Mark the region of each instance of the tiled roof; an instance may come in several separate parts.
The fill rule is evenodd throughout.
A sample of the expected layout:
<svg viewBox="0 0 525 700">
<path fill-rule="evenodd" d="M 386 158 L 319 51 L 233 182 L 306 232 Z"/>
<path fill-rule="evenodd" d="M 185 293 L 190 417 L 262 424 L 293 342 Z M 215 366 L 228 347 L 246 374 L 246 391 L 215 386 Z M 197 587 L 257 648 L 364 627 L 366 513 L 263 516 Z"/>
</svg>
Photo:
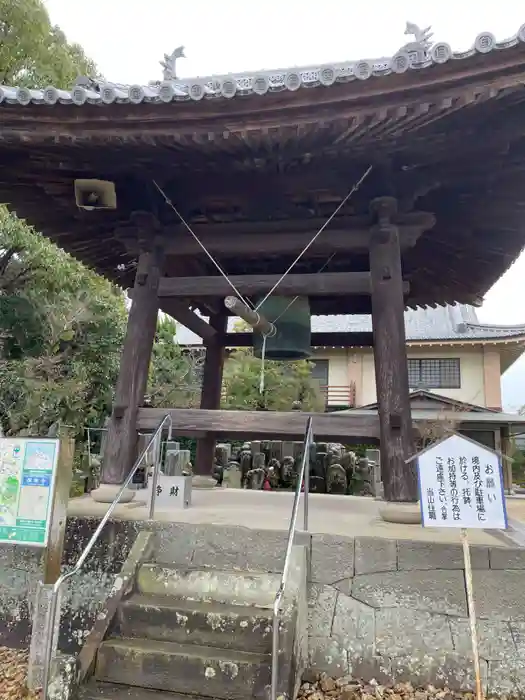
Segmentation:
<svg viewBox="0 0 525 700">
<path fill-rule="evenodd" d="M 407 341 L 416 342 L 448 340 L 477 340 L 504 339 L 525 336 L 525 325 L 505 326 L 479 323 L 474 307 L 466 305 L 449 305 L 435 308 L 421 308 L 414 310 L 406 310 L 404 315 Z M 372 332 L 371 315 L 337 315 L 335 316 L 312 316 L 312 332 Z M 201 344 L 202 340 L 187 329 L 179 326 L 177 339 L 180 344 Z M 228 331 L 232 333 L 238 319 L 229 318 Z"/>
<path fill-rule="evenodd" d="M 235 74 L 220 75 L 183 79 L 174 78 L 143 85 L 124 85 L 112 83 L 101 83 L 83 78 L 70 90 L 60 90 L 52 86 L 42 89 L 32 89 L 0 85 L 0 103 L 27 105 L 32 103 L 52 105 L 58 103 L 74 105 L 124 103 L 134 104 L 145 103 L 169 103 L 174 101 L 201 100 L 205 98 L 229 98 L 251 94 L 262 95 L 271 92 L 321 86 L 327 87 L 339 83 L 405 73 L 411 70 L 418 70 L 504 49 L 509 49 L 525 41 L 525 23 L 515 35 L 503 41 L 497 41 L 491 32 L 480 32 L 469 50 L 455 53 L 447 43 L 439 42 L 431 45 L 429 29 L 423 31 L 407 23 L 407 34 L 414 33 L 416 40 L 408 42 L 394 56 L 337 63 Z"/>
</svg>

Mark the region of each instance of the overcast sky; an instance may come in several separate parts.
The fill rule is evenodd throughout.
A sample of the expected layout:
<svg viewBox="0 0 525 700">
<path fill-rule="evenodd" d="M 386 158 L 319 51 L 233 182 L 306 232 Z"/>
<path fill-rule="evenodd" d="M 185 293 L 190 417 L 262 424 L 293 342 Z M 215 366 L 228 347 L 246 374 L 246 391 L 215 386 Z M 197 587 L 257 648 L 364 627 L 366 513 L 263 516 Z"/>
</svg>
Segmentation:
<svg viewBox="0 0 525 700">
<path fill-rule="evenodd" d="M 179 61 L 177 68 L 181 77 L 277 68 L 391 55 L 407 41 L 404 32 L 407 19 L 423 27 L 432 25 L 435 40 L 447 41 L 455 50 L 468 49 L 480 31 L 490 31 L 500 40 L 515 34 L 525 21 L 525 7 L 517 0 L 446 0 L 439 2 L 400 0 L 376 0 L 372 2 L 353 2 L 347 0 L 266 0 L 261 3 L 241 0 L 46 0 L 52 21 L 60 25 L 70 39 L 80 43 L 108 80 L 129 83 L 143 83 L 162 78 L 161 59 L 179 45 L 184 45 L 187 58 Z M 479 320 L 502 324 L 525 323 L 525 255 L 523 255 L 486 296 L 486 302 L 478 312 Z M 503 378 L 504 399 L 508 409 L 525 404 L 525 356 Z"/>
</svg>

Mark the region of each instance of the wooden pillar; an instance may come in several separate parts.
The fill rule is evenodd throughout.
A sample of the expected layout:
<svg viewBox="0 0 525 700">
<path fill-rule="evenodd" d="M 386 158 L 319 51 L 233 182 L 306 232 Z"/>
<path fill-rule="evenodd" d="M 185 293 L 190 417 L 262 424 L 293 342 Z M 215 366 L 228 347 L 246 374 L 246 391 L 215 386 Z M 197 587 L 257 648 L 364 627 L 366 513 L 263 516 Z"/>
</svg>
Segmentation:
<svg viewBox="0 0 525 700">
<path fill-rule="evenodd" d="M 112 414 L 109 423 L 101 475 L 101 484 L 121 485 L 129 473 L 136 457 L 137 439 L 137 419 L 138 409 L 143 402 L 147 386 L 149 367 L 156 329 L 159 309 L 158 289 L 164 258 L 162 248 L 141 252 L 138 262 L 131 307 L 129 314 Z"/>
<path fill-rule="evenodd" d="M 224 312 L 210 317 L 210 323 L 217 332 L 214 338 L 207 341 L 206 346 L 206 352 L 203 373 L 200 409 L 206 409 L 215 410 L 220 408 L 225 352 L 225 338 L 228 315 Z M 196 459 L 193 473 L 204 476 L 210 476 L 213 465 L 216 440 L 214 435 L 209 434 L 202 438 L 199 438 L 197 442 Z"/>
<path fill-rule="evenodd" d="M 405 460 L 414 453 L 414 440 L 409 398 L 409 389 L 404 321 L 404 304 L 400 247 L 397 227 L 391 223 L 397 208 L 396 199 L 389 197 L 380 197 L 371 202 L 371 210 L 377 218 L 377 224 L 373 227 L 369 252 L 371 279 L 372 320 L 374 339 L 374 356 L 380 431 L 381 464 L 386 501 L 403 502 L 417 501 L 418 496 L 416 468 L 414 462 L 406 464 Z"/>
<path fill-rule="evenodd" d="M 512 442 L 510 436 L 510 431 L 509 426 L 501 426 L 501 454 L 502 456 L 501 461 L 503 476 L 503 483 L 505 492 L 509 495 L 513 493 L 513 472 L 512 467 L 513 463 L 512 456 Z"/>
</svg>

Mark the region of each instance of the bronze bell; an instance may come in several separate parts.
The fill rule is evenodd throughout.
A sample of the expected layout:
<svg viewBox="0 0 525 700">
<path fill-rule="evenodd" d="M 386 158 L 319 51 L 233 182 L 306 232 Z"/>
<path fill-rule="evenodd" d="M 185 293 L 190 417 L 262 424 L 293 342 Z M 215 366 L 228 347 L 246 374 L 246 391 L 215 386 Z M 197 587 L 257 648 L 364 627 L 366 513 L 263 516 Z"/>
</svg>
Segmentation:
<svg viewBox="0 0 525 700">
<path fill-rule="evenodd" d="M 276 329 L 275 335 L 266 337 L 265 358 L 269 360 L 284 361 L 293 361 L 310 358 L 311 354 L 311 317 L 308 297 L 296 297 L 270 296 L 262 305 L 259 310 L 262 316 L 275 325 Z M 263 335 L 255 331 L 253 340 L 254 354 L 257 358 L 262 358 L 263 342 Z"/>
</svg>

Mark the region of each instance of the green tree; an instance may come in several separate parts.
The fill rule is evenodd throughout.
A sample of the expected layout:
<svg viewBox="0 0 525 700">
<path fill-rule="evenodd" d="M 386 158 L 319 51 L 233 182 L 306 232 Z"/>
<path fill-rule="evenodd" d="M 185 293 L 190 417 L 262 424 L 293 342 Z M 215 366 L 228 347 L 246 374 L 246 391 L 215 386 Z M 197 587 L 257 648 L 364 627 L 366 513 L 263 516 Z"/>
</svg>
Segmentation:
<svg viewBox="0 0 525 700">
<path fill-rule="evenodd" d="M 266 360 L 264 364 L 264 390 L 261 395 L 260 388 L 262 361 L 254 356 L 252 349 L 238 349 L 233 351 L 225 364 L 223 387 L 223 408 L 249 410 L 261 408 L 268 410 L 288 411 L 294 409 L 323 411 L 324 401 L 317 382 L 311 377 L 312 363 L 305 360 L 293 362 L 280 362 Z"/>
<path fill-rule="evenodd" d="M 95 76 L 96 72 L 95 64 L 85 56 L 83 49 L 77 44 L 68 42 L 60 28 L 52 25 L 47 11 L 42 0 L 0 0 L 0 84 L 17 86 L 42 87 L 53 85 L 59 88 L 69 88 L 79 75 Z"/>
<path fill-rule="evenodd" d="M 109 408 L 118 371 L 120 351 L 127 315 L 123 293 L 27 226 L 24 222 L 0 207 L 0 425 L 7 434 L 21 433 L 42 434 L 57 420 L 73 426 L 80 435 L 84 424 L 100 425 Z"/>
<path fill-rule="evenodd" d="M 164 316 L 159 318 L 150 367 L 148 387 L 148 397 L 154 407 L 181 407 L 194 408 L 199 406 L 201 387 L 201 372 L 204 356 L 202 349 L 193 350 L 182 348 L 176 341 L 177 324 L 170 317 Z"/>
</svg>

